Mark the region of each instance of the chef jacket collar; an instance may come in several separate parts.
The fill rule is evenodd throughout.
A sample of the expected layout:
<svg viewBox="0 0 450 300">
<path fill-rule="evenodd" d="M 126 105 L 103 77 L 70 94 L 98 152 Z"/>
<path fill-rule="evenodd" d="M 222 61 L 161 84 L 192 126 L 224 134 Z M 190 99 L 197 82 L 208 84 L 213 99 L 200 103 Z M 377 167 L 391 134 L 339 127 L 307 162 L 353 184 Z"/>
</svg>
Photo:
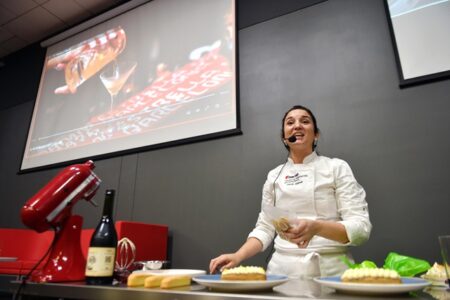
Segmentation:
<svg viewBox="0 0 450 300">
<path fill-rule="evenodd" d="M 314 150 L 312 153 L 305 157 L 303 163 L 299 163 L 302 164 L 307 164 L 315 160 L 318 156 L 316 152 Z M 291 164 L 295 164 L 293 160 L 289 157 L 288 156 L 288 160 Z"/>
</svg>

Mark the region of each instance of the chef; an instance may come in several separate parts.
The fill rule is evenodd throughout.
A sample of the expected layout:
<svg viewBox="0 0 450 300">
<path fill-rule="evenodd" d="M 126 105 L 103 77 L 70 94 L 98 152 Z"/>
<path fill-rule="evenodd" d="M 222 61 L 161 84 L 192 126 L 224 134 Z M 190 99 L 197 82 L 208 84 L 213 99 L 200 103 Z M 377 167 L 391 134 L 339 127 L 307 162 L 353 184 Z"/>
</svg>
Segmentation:
<svg viewBox="0 0 450 300">
<path fill-rule="evenodd" d="M 315 117 L 309 109 L 303 106 L 297 105 L 288 110 L 282 119 L 282 140 L 289 153 L 287 161 L 269 172 L 263 188 L 262 207 L 255 227 L 250 233 L 245 243 L 234 253 L 223 254 L 210 261 L 210 273 L 237 266 L 245 260 L 268 248 L 274 239 L 274 252 L 267 268 L 267 274 L 282 274 L 292 279 L 307 278 L 318 276 L 339 276 L 347 267 L 341 259 L 345 255 L 352 261 L 351 255 L 348 251 L 348 246 L 360 245 L 368 240 L 371 230 L 368 209 L 364 190 L 357 182 L 348 164 L 344 160 L 318 155 L 315 150 L 319 136 L 319 131 Z M 274 225 L 278 221 L 275 216 L 283 215 L 290 221 L 286 228 L 277 231 Z"/>
</svg>

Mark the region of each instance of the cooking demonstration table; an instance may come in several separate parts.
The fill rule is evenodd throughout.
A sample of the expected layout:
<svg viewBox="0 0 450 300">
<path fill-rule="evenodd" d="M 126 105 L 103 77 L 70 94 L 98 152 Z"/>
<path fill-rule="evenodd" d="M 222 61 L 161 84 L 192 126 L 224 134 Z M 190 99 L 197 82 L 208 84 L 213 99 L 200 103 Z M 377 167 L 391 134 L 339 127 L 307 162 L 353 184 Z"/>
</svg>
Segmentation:
<svg viewBox="0 0 450 300">
<path fill-rule="evenodd" d="M 47 298 L 52 297 L 56 298 L 93 300 L 102 299 L 165 300 L 221 300 L 266 299 L 280 300 L 299 299 L 366 299 L 374 299 L 374 297 L 362 295 L 354 295 L 341 293 L 337 293 L 332 289 L 324 287 L 313 281 L 309 280 L 291 280 L 282 285 L 276 287 L 271 291 L 247 293 L 228 293 L 211 291 L 203 286 L 194 283 L 189 287 L 168 290 L 139 288 L 130 288 L 125 285 L 115 286 L 89 286 L 82 283 L 28 283 L 22 287 L 21 292 L 24 295 Z M 442 289 L 426 288 L 426 289 L 408 294 L 392 295 L 383 296 L 387 299 L 395 297 L 395 299 L 449 299 L 444 297 L 450 297 L 450 293 Z M 2 286 L 0 290 L 13 294 L 18 288 L 20 283 L 16 281 L 9 281 L 15 278 L 10 276 L 9 280 L 4 278 L 0 282 Z M 377 299 L 384 297 L 381 295 L 377 295 Z"/>
</svg>

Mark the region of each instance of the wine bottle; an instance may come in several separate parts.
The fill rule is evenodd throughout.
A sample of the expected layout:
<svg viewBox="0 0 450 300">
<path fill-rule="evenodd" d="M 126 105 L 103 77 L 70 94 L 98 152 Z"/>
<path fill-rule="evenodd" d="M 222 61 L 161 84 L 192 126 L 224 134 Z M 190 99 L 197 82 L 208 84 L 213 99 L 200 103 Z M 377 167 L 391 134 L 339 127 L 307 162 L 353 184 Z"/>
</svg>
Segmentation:
<svg viewBox="0 0 450 300">
<path fill-rule="evenodd" d="M 117 241 L 117 235 L 112 216 L 115 192 L 114 190 L 106 190 L 105 199 L 102 217 L 93 234 L 91 239 L 87 257 L 86 272 L 86 283 L 90 285 L 108 285 L 112 284 L 116 257 Z"/>
</svg>

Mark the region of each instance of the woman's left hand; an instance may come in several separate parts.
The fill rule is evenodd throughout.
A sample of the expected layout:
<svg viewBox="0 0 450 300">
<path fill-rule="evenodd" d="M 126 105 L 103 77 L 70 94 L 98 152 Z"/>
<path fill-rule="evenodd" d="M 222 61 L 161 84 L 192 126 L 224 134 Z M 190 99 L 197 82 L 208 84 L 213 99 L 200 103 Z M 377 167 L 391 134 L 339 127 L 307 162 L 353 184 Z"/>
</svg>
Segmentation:
<svg viewBox="0 0 450 300">
<path fill-rule="evenodd" d="M 291 226 L 288 230 L 284 232 L 284 237 L 291 242 L 297 244 L 299 248 L 306 248 L 313 237 L 319 231 L 317 222 L 313 220 L 303 219 L 297 219 L 292 221 L 291 222 Z"/>
</svg>

